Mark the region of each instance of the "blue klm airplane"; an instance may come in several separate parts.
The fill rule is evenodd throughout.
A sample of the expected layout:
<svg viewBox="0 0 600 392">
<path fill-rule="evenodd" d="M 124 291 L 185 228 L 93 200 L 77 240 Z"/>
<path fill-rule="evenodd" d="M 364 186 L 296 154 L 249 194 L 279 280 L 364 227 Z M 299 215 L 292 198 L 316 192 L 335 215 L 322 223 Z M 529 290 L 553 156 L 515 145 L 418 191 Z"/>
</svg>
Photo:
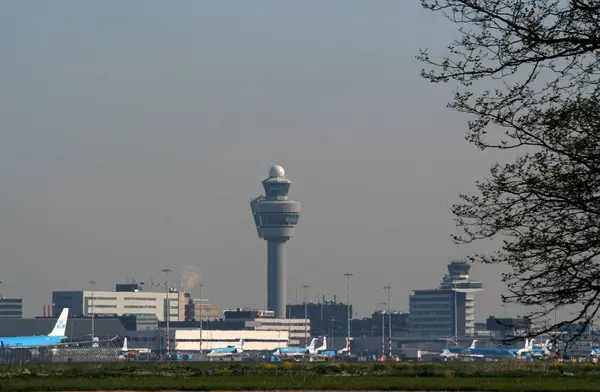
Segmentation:
<svg viewBox="0 0 600 392">
<path fill-rule="evenodd" d="M 283 356 L 288 357 L 301 356 L 312 355 L 316 354 L 315 343 L 316 345 L 317 338 L 313 338 L 311 342 L 308 346 L 304 348 L 300 347 L 279 347 L 275 349 L 272 353 L 273 357 L 278 357 Z"/>
<path fill-rule="evenodd" d="M 441 355 L 445 357 L 455 356 L 476 357 L 484 358 L 489 357 L 501 356 L 518 357 L 529 351 L 530 349 L 526 343 L 526 347 L 521 349 L 517 348 L 510 348 L 506 349 L 500 348 L 476 348 L 477 340 L 473 340 L 471 346 L 467 348 L 453 347 L 444 350 Z"/>
<path fill-rule="evenodd" d="M 243 349 L 244 343 L 244 339 L 240 339 L 239 343 L 235 346 L 230 346 L 222 348 L 214 348 L 209 351 L 207 355 L 209 357 L 220 357 L 233 356 L 236 354 L 240 354 L 244 351 Z"/>
<path fill-rule="evenodd" d="M 48 335 L 42 336 L 24 336 L 4 337 L 0 337 L 0 348 L 29 348 L 50 347 L 68 344 L 61 342 L 68 337 L 65 335 L 68 316 L 68 308 L 64 308 L 61 313 L 52 331 Z"/>
</svg>

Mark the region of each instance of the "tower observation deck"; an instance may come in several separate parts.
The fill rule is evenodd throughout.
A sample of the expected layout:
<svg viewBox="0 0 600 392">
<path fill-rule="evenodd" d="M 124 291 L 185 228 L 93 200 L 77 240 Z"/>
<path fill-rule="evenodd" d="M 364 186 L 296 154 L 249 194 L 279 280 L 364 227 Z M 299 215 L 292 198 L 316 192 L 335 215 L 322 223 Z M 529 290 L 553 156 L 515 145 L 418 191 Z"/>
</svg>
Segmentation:
<svg viewBox="0 0 600 392">
<path fill-rule="evenodd" d="M 291 181 L 285 177 L 285 171 L 280 165 L 273 165 L 269 171 L 269 177 L 262 181 L 265 193 L 250 202 L 251 209 L 259 238 L 267 241 L 267 304 L 268 310 L 273 310 L 275 318 L 286 318 L 286 296 L 287 292 L 286 285 L 287 274 L 286 273 L 285 244 L 293 235 L 298 222 L 301 205 L 299 202 L 287 199 Z"/>
</svg>

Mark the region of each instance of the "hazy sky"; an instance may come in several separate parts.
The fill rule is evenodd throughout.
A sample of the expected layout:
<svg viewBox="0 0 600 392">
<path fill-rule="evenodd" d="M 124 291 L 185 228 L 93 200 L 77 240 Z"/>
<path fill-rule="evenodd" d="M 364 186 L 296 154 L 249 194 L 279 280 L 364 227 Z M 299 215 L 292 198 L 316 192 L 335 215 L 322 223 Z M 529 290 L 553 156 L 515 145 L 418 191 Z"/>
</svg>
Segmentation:
<svg viewBox="0 0 600 392">
<path fill-rule="evenodd" d="M 282 164 L 292 182 L 291 197 L 303 203 L 297 234 L 288 244 L 288 300 L 294 301 L 296 287 L 309 284 L 311 300 L 319 293 L 346 300 L 346 271 L 353 271 L 352 294 L 357 312 L 367 316 L 385 296 L 382 286 L 392 284 L 392 308 L 407 310 L 410 290 L 437 287 L 449 260 L 460 258 L 471 250 L 452 244 L 450 234 L 455 228 L 449 208 L 460 192 L 472 191 L 474 181 L 486 175 L 492 159 L 463 141 L 467 118 L 446 108 L 453 85 L 431 85 L 419 76 L 418 48 L 428 47 L 440 55 L 458 27 L 421 8 L 419 0 L 185 1 L 168 0 L 36 1 L 1 1 L 0 26 L 0 179 L 3 191 L 0 200 L 0 275 L 2 294 L 24 297 L 27 316 L 41 315 L 43 303 L 50 303 L 52 289 L 87 289 L 90 278 L 107 290 L 127 277 L 163 279 L 160 270 L 168 263 L 178 281 L 185 263 L 199 266 L 206 295 L 220 307 L 264 307 L 266 302 L 266 243 L 257 238 L 248 201 L 262 192 L 261 183 L 272 164 Z M 486 290 L 477 296 L 478 320 L 502 311 L 500 268 L 475 265 L 471 276 L 484 282 Z"/>
</svg>

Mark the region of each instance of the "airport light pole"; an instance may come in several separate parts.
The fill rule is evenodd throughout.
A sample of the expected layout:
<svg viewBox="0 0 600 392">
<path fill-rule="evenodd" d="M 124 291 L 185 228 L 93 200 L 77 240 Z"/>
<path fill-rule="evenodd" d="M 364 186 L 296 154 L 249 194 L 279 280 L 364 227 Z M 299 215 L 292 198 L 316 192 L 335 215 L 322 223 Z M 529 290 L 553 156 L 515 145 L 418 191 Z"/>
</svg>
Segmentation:
<svg viewBox="0 0 600 392">
<path fill-rule="evenodd" d="M 350 283 L 351 279 L 354 275 L 353 273 L 348 272 L 344 274 L 347 278 L 347 309 L 348 313 L 347 330 L 347 336 L 349 340 L 351 336 L 351 320 L 352 316 L 350 306 Z"/>
<path fill-rule="evenodd" d="M 307 339 L 308 338 L 307 333 L 307 319 L 308 321 L 307 312 L 307 291 L 310 286 L 308 285 L 303 285 L 302 287 L 304 290 L 304 317 L 305 315 L 304 324 L 304 343 L 305 347 L 308 344 Z"/>
<path fill-rule="evenodd" d="M 95 319 L 94 314 L 95 316 L 94 303 L 94 289 L 96 282 L 97 281 L 90 280 L 89 283 L 91 287 L 91 340 L 94 341 L 95 333 Z"/>
<path fill-rule="evenodd" d="M 391 360 L 392 352 L 392 319 L 390 306 L 391 300 L 391 285 L 387 285 L 382 289 L 387 290 L 388 301 L 387 301 L 388 323 L 388 344 L 389 356 Z"/>
<path fill-rule="evenodd" d="M 166 296 L 165 301 L 166 305 L 165 307 L 166 329 L 166 352 L 168 356 L 170 353 L 170 331 L 169 327 L 170 311 L 170 302 L 168 282 L 168 274 L 173 271 L 167 266 L 161 271 L 165 273 L 165 294 Z"/>
<path fill-rule="evenodd" d="M 385 313 L 386 313 L 384 309 L 385 309 L 386 302 L 382 302 L 384 301 L 378 303 L 381 305 L 382 320 L 382 324 L 381 328 L 382 332 L 382 357 L 385 357 Z"/>
<path fill-rule="evenodd" d="M 454 289 L 454 314 L 455 334 L 455 343 L 457 347 L 458 345 L 458 319 L 457 308 L 458 310 L 457 301 L 457 297 L 456 280 L 453 281 Z"/>
<path fill-rule="evenodd" d="M 203 338 L 202 333 L 203 335 L 203 322 L 202 315 L 203 307 L 202 296 L 202 292 L 203 284 L 199 284 L 199 297 L 200 303 L 199 318 L 200 324 L 199 329 L 200 327 L 199 338 L 199 349 L 200 355 L 202 352 L 202 348 Z"/>
<path fill-rule="evenodd" d="M 0 283 L 0 298 L 3 298 L 1 288 L 1 286 L 3 282 L 1 280 Z"/>
</svg>

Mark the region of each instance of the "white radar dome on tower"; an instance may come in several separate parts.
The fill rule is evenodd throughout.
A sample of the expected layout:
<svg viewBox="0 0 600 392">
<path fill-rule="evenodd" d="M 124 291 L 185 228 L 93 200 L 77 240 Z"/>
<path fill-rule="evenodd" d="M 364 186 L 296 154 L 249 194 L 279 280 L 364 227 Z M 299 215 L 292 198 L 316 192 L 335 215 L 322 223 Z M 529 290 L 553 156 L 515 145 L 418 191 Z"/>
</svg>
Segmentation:
<svg viewBox="0 0 600 392">
<path fill-rule="evenodd" d="M 278 165 L 272 165 L 269 171 L 269 177 L 285 177 L 285 171 L 282 166 Z"/>
</svg>

